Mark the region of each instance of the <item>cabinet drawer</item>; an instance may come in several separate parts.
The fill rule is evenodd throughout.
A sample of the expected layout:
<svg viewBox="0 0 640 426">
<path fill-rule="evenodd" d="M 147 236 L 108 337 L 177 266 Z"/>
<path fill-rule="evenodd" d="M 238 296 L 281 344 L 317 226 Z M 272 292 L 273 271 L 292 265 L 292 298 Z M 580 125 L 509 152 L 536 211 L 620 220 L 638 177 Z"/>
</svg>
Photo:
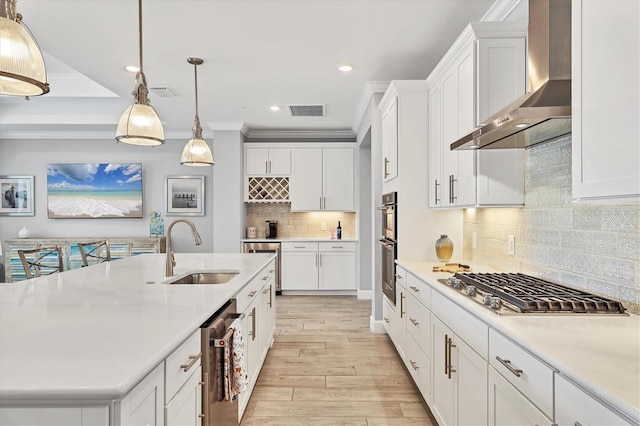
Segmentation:
<svg viewBox="0 0 640 426">
<path fill-rule="evenodd" d="M 333 242 L 319 242 L 319 251 L 350 252 L 356 252 L 356 243 L 352 242 L 340 242 L 337 240 Z"/>
<path fill-rule="evenodd" d="M 431 318 L 430 311 L 425 307 L 410 293 L 406 298 L 406 300 L 407 332 L 412 335 L 416 342 L 428 357 L 430 357 L 431 351 Z"/>
<path fill-rule="evenodd" d="M 406 288 L 406 281 L 408 273 L 406 270 L 398 265 L 396 265 L 396 273 L 395 278 L 396 284 Z"/>
<path fill-rule="evenodd" d="M 413 275 L 407 272 L 407 293 L 412 295 L 426 307 L 430 309 L 431 305 L 431 288 L 425 283 Z"/>
<path fill-rule="evenodd" d="M 237 312 L 244 312 L 247 307 L 256 299 L 263 286 L 269 279 L 268 268 L 261 270 L 255 278 L 237 293 L 236 297 L 237 307 L 236 306 Z"/>
<path fill-rule="evenodd" d="M 489 328 L 486 324 L 447 298 L 434 289 L 431 293 L 431 311 L 456 334 L 481 356 L 486 360 L 489 352 L 488 343 L 488 338 Z"/>
<path fill-rule="evenodd" d="M 553 418 L 553 369 L 509 339 L 491 328 L 489 335 L 489 363 L 506 379 L 538 407 L 549 418 Z"/>
<path fill-rule="evenodd" d="M 428 356 L 423 352 L 418 343 L 409 335 L 407 338 L 407 367 L 414 381 L 426 402 L 431 403 L 431 362 Z"/>
<path fill-rule="evenodd" d="M 281 251 L 318 251 L 318 242 L 282 242 L 281 247 Z"/>
<path fill-rule="evenodd" d="M 393 317 L 395 311 L 386 297 L 383 300 L 382 315 L 383 313 L 383 324 L 386 331 L 390 337 L 392 333 L 391 329 Z"/>
<path fill-rule="evenodd" d="M 165 404 L 169 402 L 177 392 L 198 368 L 201 364 L 201 332 L 199 328 L 183 343 L 172 353 L 166 359 L 165 367 L 166 381 Z M 182 366 L 190 366 L 188 367 L 180 367 Z"/>
</svg>

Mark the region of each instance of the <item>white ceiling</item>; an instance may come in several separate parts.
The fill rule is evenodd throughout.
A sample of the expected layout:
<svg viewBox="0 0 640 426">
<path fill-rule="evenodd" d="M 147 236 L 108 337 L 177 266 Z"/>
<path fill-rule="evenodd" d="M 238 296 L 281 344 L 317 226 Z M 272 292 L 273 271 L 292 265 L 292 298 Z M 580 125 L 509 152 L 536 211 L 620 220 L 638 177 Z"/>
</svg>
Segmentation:
<svg viewBox="0 0 640 426">
<path fill-rule="evenodd" d="M 398 79 L 425 79 L 468 22 L 482 19 L 495 0 L 143 0 L 144 70 L 150 87 L 166 86 L 177 96 L 168 98 L 150 94 L 152 104 L 165 124 L 166 137 L 190 137 L 195 111 L 193 66 L 185 60 L 193 55 L 206 61 L 198 68 L 199 116 L 205 132 L 218 128 L 237 128 L 242 122 L 247 136 L 312 134 L 353 137 L 359 105 L 368 81 L 374 87 L 385 87 L 380 83 Z M 136 0 L 18 0 L 17 9 L 45 52 L 51 87 L 50 94 L 29 99 L 0 97 L 0 137 L 109 137 L 114 134 L 117 120 L 132 99 L 134 75 L 123 70 L 126 64 L 138 64 L 138 17 Z M 326 117 L 290 117 L 288 104 L 325 104 Z M 341 63 L 351 63 L 355 69 L 348 75 L 336 70 Z M 268 108 L 273 104 L 281 106 L 281 111 L 273 112 Z"/>
</svg>

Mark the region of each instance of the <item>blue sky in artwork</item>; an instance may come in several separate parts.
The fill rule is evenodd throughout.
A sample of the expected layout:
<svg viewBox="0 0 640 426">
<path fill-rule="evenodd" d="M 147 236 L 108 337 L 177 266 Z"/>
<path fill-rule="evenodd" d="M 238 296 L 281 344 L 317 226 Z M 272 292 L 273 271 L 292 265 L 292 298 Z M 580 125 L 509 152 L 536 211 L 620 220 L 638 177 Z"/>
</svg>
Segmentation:
<svg viewBox="0 0 640 426">
<path fill-rule="evenodd" d="M 141 163 L 110 163 L 106 164 L 88 163 L 84 164 L 47 164 L 47 186 L 49 190 L 72 190 L 87 191 L 110 190 L 133 190 L 142 191 L 142 167 Z"/>
</svg>

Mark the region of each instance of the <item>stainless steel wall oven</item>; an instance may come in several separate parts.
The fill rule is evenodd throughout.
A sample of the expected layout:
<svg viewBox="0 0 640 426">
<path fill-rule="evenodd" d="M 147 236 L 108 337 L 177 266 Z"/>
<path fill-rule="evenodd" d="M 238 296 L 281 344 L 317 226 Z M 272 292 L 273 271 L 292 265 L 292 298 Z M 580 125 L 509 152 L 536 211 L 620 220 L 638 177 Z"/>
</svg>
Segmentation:
<svg viewBox="0 0 640 426">
<path fill-rule="evenodd" d="M 382 214 L 382 222 L 381 237 L 379 241 L 381 245 L 381 257 L 380 262 L 382 286 L 383 293 L 395 307 L 396 302 L 395 291 L 395 261 L 397 257 L 397 192 L 392 192 L 383 195 L 382 200 L 382 204 L 378 209 Z"/>
</svg>

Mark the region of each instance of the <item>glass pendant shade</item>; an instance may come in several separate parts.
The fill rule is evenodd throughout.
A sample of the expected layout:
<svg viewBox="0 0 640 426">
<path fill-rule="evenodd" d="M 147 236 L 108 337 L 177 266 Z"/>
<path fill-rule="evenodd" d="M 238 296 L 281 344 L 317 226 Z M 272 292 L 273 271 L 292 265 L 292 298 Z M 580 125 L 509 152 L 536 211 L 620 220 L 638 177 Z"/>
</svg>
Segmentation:
<svg viewBox="0 0 640 426">
<path fill-rule="evenodd" d="M 21 16 L 15 13 L 15 3 L 9 0 L 1 0 L 0 5 L 0 94 L 4 95 L 27 96 L 36 96 L 45 94 L 49 92 L 49 88 L 43 56 L 34 38 L 21 22 Z"/>
<path fill-rule="evenodd" d="M 189 166 L 210 166 L 215 164 L 212 153 L 207 143 L 203 139 L 194 137 L 186 143 L 181 156 L 181 164 Z"/>
<path fill-rule="evenodd" d="M 122 115 L 119 121 L 116 132 L 116 141 L 132 145 L 155 146 L 163 144 L 164 140 L 164 131 L 160 120 L 155 110 L 149 105 L 134 103 L 128 107 Z"/>
</svg>

